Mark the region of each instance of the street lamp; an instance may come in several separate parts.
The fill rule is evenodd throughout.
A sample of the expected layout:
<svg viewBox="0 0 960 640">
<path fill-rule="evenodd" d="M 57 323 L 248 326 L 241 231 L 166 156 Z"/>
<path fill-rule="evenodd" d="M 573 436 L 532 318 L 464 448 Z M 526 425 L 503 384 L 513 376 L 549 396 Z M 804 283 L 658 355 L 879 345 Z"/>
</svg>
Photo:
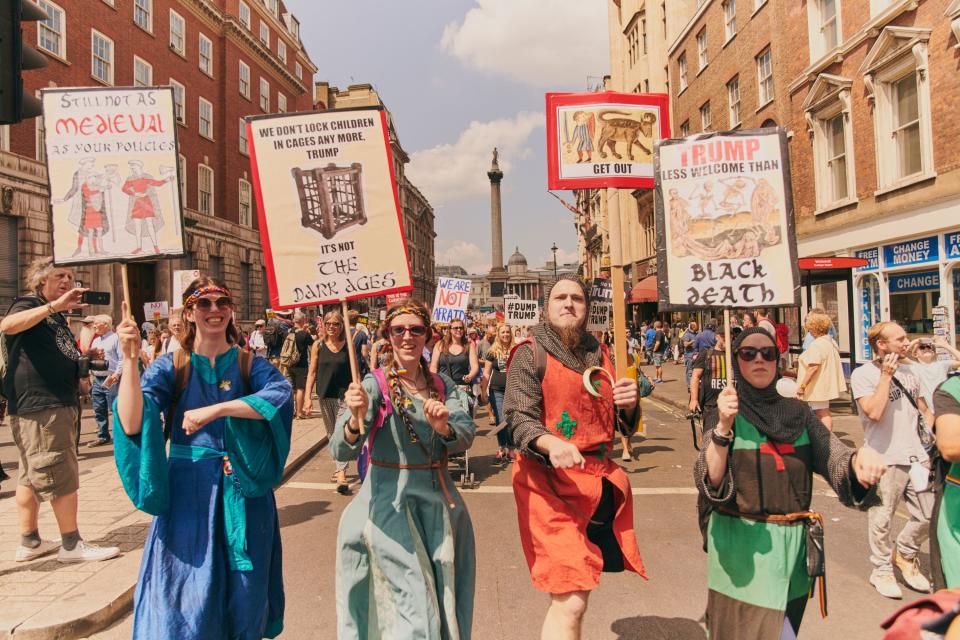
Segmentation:
<svg viewBox="0 0 960 640">
<path fill-rule="evenodd" d="M 554 242 L 550 249 L 553 254 L 553 269 L 554 281 L 557 281 L 557 261 L 556 255 L 558 248 Z"/>
</svg>

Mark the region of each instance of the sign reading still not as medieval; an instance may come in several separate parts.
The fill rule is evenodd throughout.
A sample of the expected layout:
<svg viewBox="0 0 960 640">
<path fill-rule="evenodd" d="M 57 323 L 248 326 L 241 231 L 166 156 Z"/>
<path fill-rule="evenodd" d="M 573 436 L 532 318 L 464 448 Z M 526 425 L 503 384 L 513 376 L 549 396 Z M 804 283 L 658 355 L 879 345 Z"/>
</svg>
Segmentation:
<svg viewBox="0 0 960 640">
<path fill-rule="evenodd" d="M 42 90 L 46 159 L 50 187 L 54 262 L 58 264 L 117 262 L 184 255 L 183 234 L 173 93 L 172 87 L 131 87 L 127 88 L 55 88 Z"/>
<path fill-rule="evenodd" d="M 788 150 L 785 132 L 777 127 L 757 130 L 703 134 L 683 139 L 667 140 L 658 145 L 656 155 L 656 197 L 659 296 L 661 309 L 720 307 L 745 308 L 799 305 L 798 273 Z"/>
<path fill-rule="evenodd" d="M 547 93 L 546 99 L 548 169 L 548 189 L 570 189 L 611 187 L 651 189 L 654 185 L 653 153 L 656 142 L 670 136 L 667 94 L 633 94 L 600 92 L 596 93 Z"/>
<path fill-rule="evenodd" d="M 409 291 L 412 287 L 402 231 L 399 206 L 388 139 L 385 112 L 378 107 L 263 116 L 247 119 L 251 163 L 272 308 L 287 308 L 321 304 Z"/>
</svg>

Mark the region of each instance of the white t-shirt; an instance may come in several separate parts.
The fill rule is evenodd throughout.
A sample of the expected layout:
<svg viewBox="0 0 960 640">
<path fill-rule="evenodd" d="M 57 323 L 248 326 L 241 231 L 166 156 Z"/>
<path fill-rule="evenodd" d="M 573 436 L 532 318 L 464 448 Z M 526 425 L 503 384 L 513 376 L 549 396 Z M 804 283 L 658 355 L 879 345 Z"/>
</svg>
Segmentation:
<svg viewBox="0 0 960 640">
<path fill-rule="evenodd" d="M 887 405 L 879 421 L 873 421 L 861 410 L 859 415 L 865 434 L 865 442 L 883 456 L 887 465 L 910 465 L 913 460 L 925 462 L 928 458 L 920 442 L 917 432 L 918 412 L 893 381 L 891 381 Z M 880 381 L 881 368 L 872 362 L 858 367 L 851 376 L 851 390 L 855 400 L 872 395 Z M 920 391 L 920 381 L 907 365 L 900 365 L 895 376 L 914 398 L 918 398 Z"/>
<path fill-rule="evenodd" d="M 776 329 L 774 324 L 768 319 L 761 319 L 757 321 L 757 326 L 770 334 L 770 336 L 776 339 Z"/>
<path fill-rule="evenodd" d="M 163 350 L 163 354 L 172 353 L 181 347 L 180 343 L 175 336 L 171 336 L 166 346 Z"/>
<path fill-rule="evenodd" d="M 928 364 L 924 364 L 919 362 L 911 363 L 908 367 L 919 379 L 921 387 L 921 393 L 927 404 L 927 406 L 932 412 L 933 404 L 933 394 L 937 387 L 947 378 L 948 374 L 952 368 L 952 360 L 937 360 Z"/>
</svg>

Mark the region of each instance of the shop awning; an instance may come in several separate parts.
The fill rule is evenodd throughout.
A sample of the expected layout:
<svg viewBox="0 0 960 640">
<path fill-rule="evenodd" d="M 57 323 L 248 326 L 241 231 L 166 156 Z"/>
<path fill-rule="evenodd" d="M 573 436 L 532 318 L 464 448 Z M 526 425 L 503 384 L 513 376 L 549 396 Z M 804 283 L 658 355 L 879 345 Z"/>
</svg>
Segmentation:
<svg viewBox="0 0 960 640">
<path fill-rule="evenodd" d="M 627 300 L 628 304 L 635 304 L 645 302 L 658 302 L 657 280 L 655 274 L 645 278 L 631 288 Z"/>
</svg>

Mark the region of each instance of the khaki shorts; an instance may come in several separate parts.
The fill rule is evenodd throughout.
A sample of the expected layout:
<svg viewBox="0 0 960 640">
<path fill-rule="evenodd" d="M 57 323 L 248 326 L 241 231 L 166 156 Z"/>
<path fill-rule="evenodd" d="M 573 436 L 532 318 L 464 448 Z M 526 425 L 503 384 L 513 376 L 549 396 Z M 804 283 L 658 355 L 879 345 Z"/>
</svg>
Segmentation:
<svg viewBox="0 0 960 640">
<path fill-rule="evenodd" d="M 79 470 L 76 449 L 77 419 L 78 411 L 77 407 L 59 407 L 11 417 L 12 438 L 19 451 L 19 467 L 18 484 L 32 488 L 41 501 L 74 493 L 79 489 Z"/>
</svg>

